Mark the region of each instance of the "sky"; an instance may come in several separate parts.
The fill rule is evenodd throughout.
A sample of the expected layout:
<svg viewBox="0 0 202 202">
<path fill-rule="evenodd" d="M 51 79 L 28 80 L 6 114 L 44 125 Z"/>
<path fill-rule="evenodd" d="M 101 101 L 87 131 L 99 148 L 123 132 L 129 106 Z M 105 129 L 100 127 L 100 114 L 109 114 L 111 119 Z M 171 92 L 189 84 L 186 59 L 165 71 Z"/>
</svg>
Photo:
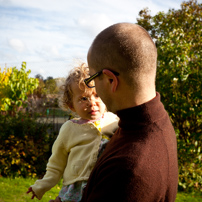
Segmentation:
<svg viewBox="0 0 202 202">
<path fill-rule="evenodd" d="M 31 70 L 30 76 L 34 77 L 39 73 L 44 79 L 51 75 L 53 78 L 66 77 L 70 69 L 82 62 L 86 62 L 86 58 L 88 50 L 92 42 L 98 33 L 109 26 L 116 23 L 125 22 L 136 23 L 139 11 L 147 7 L 151 11 L 151 15 L 154 15 L 161 11 L 167 12 L 170 8 L 179 9 L 183 0 L 0 0 L 0 67 L 15 67 L 20 68 L 23 61 L 27 62 L 27 69 Z M 200 3 L 202 0 L 198 0 Z"/>
</svg>

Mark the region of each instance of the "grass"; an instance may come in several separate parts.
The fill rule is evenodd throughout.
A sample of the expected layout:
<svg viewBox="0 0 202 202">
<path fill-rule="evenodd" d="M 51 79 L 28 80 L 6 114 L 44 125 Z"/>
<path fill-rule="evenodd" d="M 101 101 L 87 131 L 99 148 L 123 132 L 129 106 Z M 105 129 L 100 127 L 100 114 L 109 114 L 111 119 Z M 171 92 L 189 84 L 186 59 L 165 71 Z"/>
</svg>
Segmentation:
<svg viewBox="0 0 202 202">
<path fill-rule="evenodd" d="M 39 200 L 37 199 L 31 200 L 31 194 L 26 194 L 27 191 L 30 185 L 32 185 L 35 181 L 35 179 L 27 178 L 26 179 L 22 178 L 17 178 L 13 179 L 7 178 L 0 178 L 0 202 L 35 202 Z M 187 193 L 179 192 L 177 195 L 176 202 L 202 202 L 202 193 Z M 62 187 L 62 183 L 61 182 L 58 184 L 53 188 L 47 192 L 45 194 L 40 202 L 47 202 L 51 199 L 55 199 L 59 192 L 61 187 Z"/>
<path fill-rule="evenodd" d="M 202 193 L 188 193 L 178 192 L 177 197 L 175 202 L 202 202 Z"/>
<path fill-rule="evenodd" d="M 27 179 L 21 178 L 17 178 L 13 179 L 7 178 L 0 178 L 0 202 L 39 202 L 39 200 L 35 198 L 35 199 L 32 200 L 31 198 L 32 194 L 31 193 L 27 194 L 26 193 L 30 185 L 34 184 L 35 180 L 36 179 L 26 178 Z M 55 199 L 58 195 L 61 187 L 62 187 L 62 183 L 59 183 L 53 188 L 47 192 L 45 194 L 40 202 L 47 202 L 51 199 Z"/>
</svg>

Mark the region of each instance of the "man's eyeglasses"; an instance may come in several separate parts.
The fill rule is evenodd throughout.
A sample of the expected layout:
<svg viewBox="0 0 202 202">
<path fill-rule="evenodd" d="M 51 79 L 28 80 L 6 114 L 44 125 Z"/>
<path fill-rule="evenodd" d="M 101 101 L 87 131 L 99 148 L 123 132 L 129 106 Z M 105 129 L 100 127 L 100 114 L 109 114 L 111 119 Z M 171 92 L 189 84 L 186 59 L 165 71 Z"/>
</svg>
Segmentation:
<svg viewBox="0 0 202 202">
<path fill-rule="evenodd" d="M 84 83 L 88 86 L 87 87 L 91 88 L 95 87 L 95 84 L 93 80 L 100 75 L 101 75 L 103 70 L 100 71 L 94 74 L 88 78 L 84 79 Z M 119 73 L 111 70 L 108 71 L 111 71 L 114 75 L 119 76 Z"/>
</svg>

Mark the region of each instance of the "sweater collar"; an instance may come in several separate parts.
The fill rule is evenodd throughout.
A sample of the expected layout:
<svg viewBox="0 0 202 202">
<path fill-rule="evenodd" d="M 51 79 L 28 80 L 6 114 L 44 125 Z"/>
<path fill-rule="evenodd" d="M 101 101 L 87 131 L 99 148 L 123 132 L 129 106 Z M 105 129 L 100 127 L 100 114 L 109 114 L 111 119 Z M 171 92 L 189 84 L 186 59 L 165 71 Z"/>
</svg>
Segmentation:
<svg viewBox="0 0 202 202">
<path fill-rule="evenodd" d="M 119 125 L 120 128 L 131 128 L 135 125 L 145 125 L 150 124 L 158 120 L 164 115 L 165 111 L 163 104 L 162 104 L 160 99 L 160 95 L 157 91 L 156 96 L 156 97 L 149 101 L 141 105 L 130 108 L 124 109 L 117 112 L 118 117 L 120 118 Z"/>
</svg>

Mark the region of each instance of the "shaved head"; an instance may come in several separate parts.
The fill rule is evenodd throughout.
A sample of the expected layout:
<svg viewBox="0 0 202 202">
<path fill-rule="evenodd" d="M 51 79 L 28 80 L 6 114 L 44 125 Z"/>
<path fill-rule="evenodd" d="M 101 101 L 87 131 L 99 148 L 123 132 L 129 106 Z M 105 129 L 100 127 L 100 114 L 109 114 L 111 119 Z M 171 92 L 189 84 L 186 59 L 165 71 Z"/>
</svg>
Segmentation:
<svg viewBox="0 0 202 202">
<path fill-rule="evenodd" d="M 111 70 L 117 71 L 124 78 L 126 83 L 131 87 L 140 89 L 145 86 L 151 85 L 155 85 L 155 81 L 157 60 L 157 52 L 156 47 L 152 39 L 146 30 L 140 26 L 135 24 L 129 23 L 118 23 L 107 28 L 97 35 L 90 48 L 88 54 L 88 61 L 89 67 L 97 71 L 101 70 L 105 68 Z"/>
</svg>

